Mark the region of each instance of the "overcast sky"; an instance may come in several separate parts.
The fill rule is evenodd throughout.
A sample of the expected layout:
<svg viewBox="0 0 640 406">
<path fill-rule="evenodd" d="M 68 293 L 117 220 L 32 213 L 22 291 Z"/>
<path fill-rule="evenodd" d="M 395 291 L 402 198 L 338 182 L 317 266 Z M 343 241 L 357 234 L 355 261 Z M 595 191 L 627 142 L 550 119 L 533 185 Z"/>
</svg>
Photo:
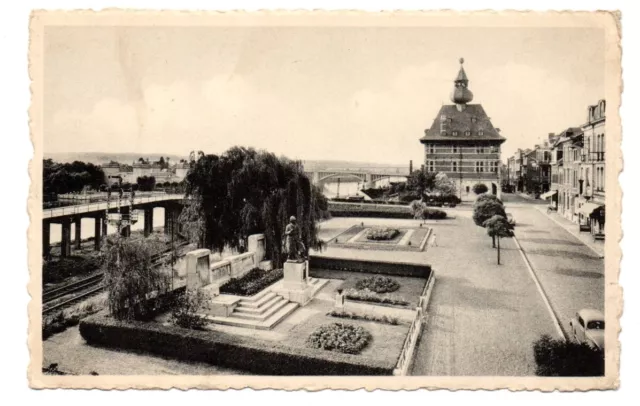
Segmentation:
<svg viewBox="0 0 640 406">
<path fill-rule="evenodd" d="M 503 160 L 518 148 L 531 147 L 549 134 L 586 121 L 587 106 L 604 97 L 604 31 L 596 29 L 570 28 L 304 28 L 217 28 L 196 27 L 156 28 L 48 27 L 45 33 L 44 153 L 71 152 L 125 152 L 187 154 L 193 149 L 218 154 L 233 145 L 253 146 L 298 159 L 330 159 L 405 164 L 411 159 L 422 163 L 424 150 L 418 140 L 433 121 L 442 103 L 447 103 L 459 67 L 458 58 L 463 57 L 475 103 L 480 103 L 507 140 L 503 147 Z"/>
</svg>

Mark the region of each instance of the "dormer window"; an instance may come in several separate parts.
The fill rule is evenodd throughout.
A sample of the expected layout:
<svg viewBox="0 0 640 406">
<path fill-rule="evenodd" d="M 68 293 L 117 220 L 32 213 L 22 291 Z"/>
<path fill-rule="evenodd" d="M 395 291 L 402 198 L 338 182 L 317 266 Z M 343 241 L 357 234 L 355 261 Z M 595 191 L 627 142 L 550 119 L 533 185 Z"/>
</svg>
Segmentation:
<svg viewBox="0 0 640 406">
<path fill-rule="evenodd" d="M 448 133 L 444 130 L 442 130 L 441 133 L 442 136 L 446 136 L 447 134 Z"/>
<path fill-rule="evenodd" d="M 483 130 L 479 130 L 478 133 L 479 136 L 483 136 L 484 135 L 484 131 Z"/>
<path fill-rule="evenodd" d="M 477 122 L 477 118 L 475 117 L 471 117 L 471 121 L 472 123 L 476 123 Z"/>
<path fill-rule="evenodd" d="M 447 119 L 446 115 L 441 115 L 441 116 L 440 120 L 442 121 L 446 121 Z"/>
<path fill-rule="evenodd" d="M 458 136 L 458 131 L 453 131 L 452 134 L 454 136 Z"/>
<path fill-rule="evenodd" d="M 465 136 L 470 136 L 471 135 L 471 131 L 465 131 Z"/>
</svg>

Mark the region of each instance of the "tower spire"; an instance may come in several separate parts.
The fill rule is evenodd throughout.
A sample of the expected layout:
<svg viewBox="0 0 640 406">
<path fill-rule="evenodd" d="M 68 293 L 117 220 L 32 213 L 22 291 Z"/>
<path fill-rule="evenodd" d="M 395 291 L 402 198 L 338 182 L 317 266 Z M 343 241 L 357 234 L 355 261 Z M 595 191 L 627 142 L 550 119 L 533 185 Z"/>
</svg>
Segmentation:
<svg viewBox="0 0 640 406">
<path fill-rule="evenodd" d="M 451 100 L 461 108 L 465 105 L 473 100 L 473 96 L 472 92 L 468 89 L 468 85 L 469 81 L 463 66 L 464 58 L 459 59 L 460 64 L 460 68 L 457 76 L 454 82 L 454 88 L 451 95 Z"/>
</svg>

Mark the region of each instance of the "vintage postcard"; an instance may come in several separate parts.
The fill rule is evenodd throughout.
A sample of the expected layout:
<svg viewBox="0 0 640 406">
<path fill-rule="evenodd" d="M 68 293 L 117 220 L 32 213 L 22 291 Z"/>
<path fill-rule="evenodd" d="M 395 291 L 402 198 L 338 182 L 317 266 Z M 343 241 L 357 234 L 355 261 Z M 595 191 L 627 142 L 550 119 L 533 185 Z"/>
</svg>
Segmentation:
<svg viewBox="0 0 640 406">
<path fill-rule="evenodd" d="M 114 388 L 435 389 L 589 390 L 618 388 L 622 291 L 618 283 L 621 230 L 621 125 L 618 113 L 622 91 L 619 13 L 611 12 L 246 12 L 34 11 L 30 23 L 31 131 L 35 154 L 30 166 L 32 185 L 29 199 L 30 385 L 35 388 Z"/>
</svg>

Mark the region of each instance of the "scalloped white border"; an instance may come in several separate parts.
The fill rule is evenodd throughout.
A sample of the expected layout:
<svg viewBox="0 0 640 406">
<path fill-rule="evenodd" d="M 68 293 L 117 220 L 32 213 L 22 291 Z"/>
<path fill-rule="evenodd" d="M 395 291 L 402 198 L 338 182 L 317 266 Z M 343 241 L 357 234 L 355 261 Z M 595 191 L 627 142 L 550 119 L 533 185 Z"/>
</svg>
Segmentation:
<svg viewBox="0 0 640 406">
<path fill-rule="evenodd" d="M 34 11 L 30 19 L 29 71 L 31 79 L 32 104 L 30 110 L 30 127 L 35 156 L 29 166 L 31 181 L 28 208 L 31 221 L 28 234 L 29 242 L 30 294 L 32 299 L 29 305 L 30 324 L 28 340 L 31 356 L 28 374 L 31 388 L 167 389 L 171 388 L 184 389 L 305 389 L 311 392 L 326 389 L 366 390 L 383 389 L 393 390 L 426 388 L 431 389 L 487 389 L 579 391 L 593 389 L 613 389 L 619 386 L 619 336 L 622 307 L 622 287 L 618 284 L 621 253 L 621 189 L 617 180 L 622 168 L 620 108 L 622 85 L 621 72 L 620 13 L 608 11 L 585 12 L 571 11 L 533 12 L 519 11 L 388 11 L 375 13 L 358 11 L 293 11 L 275 10 L 254 12 L 234 11 L 152 11 L 107 9 L 102 11 Z M 607 346 L 606 376 L 601 378 L 471 377 L 266 377 L 228 376 L 46 376 L 41 373 L 42 360 L 40 299 L 41 295 L 41 223 L 42 119 L 42 39 L 47 25 L 129 25 L 133 26 L 156 25 L 257 25 L 263 25 L 400 26 L 404 25 L 453 26 L 528 26 L 603 27 L 606 37 L 606 98 L 609 109 L 606 126 L 608 159 L 607 164 L 607 209 L 609 220 L 606 224 L 605 292 L 607 324 L 618 327 L 608 331 L 606 341 L 618 344 Z"/>
</svg>

